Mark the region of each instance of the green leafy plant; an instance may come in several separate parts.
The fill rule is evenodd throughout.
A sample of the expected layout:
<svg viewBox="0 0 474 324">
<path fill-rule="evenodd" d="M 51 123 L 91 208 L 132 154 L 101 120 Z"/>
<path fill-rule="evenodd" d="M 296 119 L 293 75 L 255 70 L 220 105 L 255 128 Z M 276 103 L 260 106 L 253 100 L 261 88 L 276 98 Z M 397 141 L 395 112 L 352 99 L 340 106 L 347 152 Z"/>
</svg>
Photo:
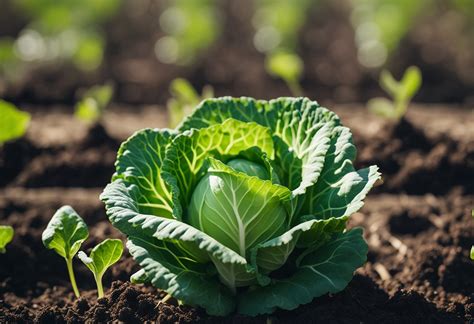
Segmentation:
<svg viewBox="0 0 474 324">
<path fill-rule="evenodd" d="M 0 100 L 0 146 L 6 142 L 23 136 L 27 130 L 31 117 L 29 113 L 21 111 L 14 105 L 4 100 Z"/>
<path fill-rule="evenodd" d="M 155 48 L 155 53 L 158 59 L 162 62 L 168 64 L 188 65 L 194 62 L 199 55 L 213 44 L 219 35 L 220 25 L 220 16 L 216 0 L 201 0 L 197 1 L 181 0 L 168 1 L 169 5 L 161 14 L 159 20 L 160 25 L 165 35 L 156 41 Z"/>
<path fill-rule="evenodd" d="M 303 92 L 299 82 L 303 72 L 303 63 L 301 59 L 296 54 L 281 52 L 277 52 L 267 56 L 265 64 L 265 67 L 268 73 L 274 76 L 279 77 L 285 81 L 294 96 L 301 96 Z"/>
<path fill-rule="evenodd" d="M 255 0 L 256 8 L 253 23 L 256 30 L 254 38 L 254 44 L 256 49 L 266 54 L 265 69 L 270 75 L 282 78 L 286 83 L 294 96 L 300 96 L 304 93 L 299 83 L 304 67 L 303 61 L 296 53 L 298 34 L 306 20 L 311 7 L 318 5 L 314 1 L 306 0 L 297 0 L 293 1 L 279 0 Z"/>
<path fill-rule="evenodd" d="M 86 91 L 82 96 L 81 100 L 76 104 L 75 111 L 75 117 L 79 119 L 83 120 L 87 122 L 96 122 L 100 119 L 106 108 L 110 102 L 113 96 L 114 90 L 112 84 L 108 83 L 104 85 L 98 85 L 94 86 Z"/>
<path fill-rule="evenodd" d="M 6 245 L 11 242 L 14 236 L 14 230 L 11 226 L 1 225 L 0 226 L 0 253 L 5 253 L 6 251 Z"/>
<path fill-rule="evenodd" d="M 112 224 L 128 236 L 127 247 L 141 269 L 130 278 L 134 282 L 149 282 L 186 304 L 204 307 L 209 314 L 224 315 L 235 312 L 251 315 L 270 313 L 278 309 L 294 309 L 318 296 L 343 290 L 352 278 L 354 271 L 366 261 L 367 247 L 361 228 L 345 229 L 348 217 L 362 207 L 364 198 L 379 176 L 376 165 L 357 171 L 353 165 L 356 153 L 350 130 L 342 125 L 334 113 L 305 98 L 281 98 L 269 101 L 224 97 L 204 100 L 176 130 L 158 129 L 145 129 L 136 133 L 120 146 L 116 163 L 116 172 L 101 196 Z"/>
<path fill-rule="evenodd" d="M 170 89 L 172 96 L 167 102 L 167 106 L 169 121 L 169 127 L 174 128 L 187 116 L 191 114 L 194 108 L 203 100 L 215 96 L 211 86 L 204 86 L 201 97 L 188 80 L 177 78 L 171 82 Z"/>
<path fill-rule="evenodd" d="M 121 240 L 117 239 L 107 239 L 93 248 L 91 252 L 89 257 L 82 251 L 79 252 L 78 256 L 83 263 L 90 269 L 94 276 L 97 285 L 98 295 L 99 298 L 103 298 L 104 294 L 102 282 L 102 278 L 105 272 L 108 268 L 119 260 L 123 252 L 123 246 Z"/>
<path fill-rule="evenodd" d="M 42 235 L 42 240 L 45 247 L 49 249 L 52 249 L 65 259 L 72 287 L 75 295 L 79 297 L 79 291 L 76 282 L 73 267 L 73 258 L 79 250 L 82 243 L 86 240 L 89 235 L 87 225 L 71 206 L 63 206 L 54 214 Z"/>
<path fill-rule="evenodd" d="M 368 106 L 369 110 L 378 115 L 386 118 L 395 119 L 400 119 L 406 114 L 410 101 L 420 88 L 422 82 L 421 71 L 416 67 L 411 65 L 405 72 L 401 80 L 397 82 L 389 71 L 383 70 L 380 76 L 380 85 L 389 95 L 392 99 L 392 101 L 385 98 L 374 98 L 368 101 Z"/>
</svg>

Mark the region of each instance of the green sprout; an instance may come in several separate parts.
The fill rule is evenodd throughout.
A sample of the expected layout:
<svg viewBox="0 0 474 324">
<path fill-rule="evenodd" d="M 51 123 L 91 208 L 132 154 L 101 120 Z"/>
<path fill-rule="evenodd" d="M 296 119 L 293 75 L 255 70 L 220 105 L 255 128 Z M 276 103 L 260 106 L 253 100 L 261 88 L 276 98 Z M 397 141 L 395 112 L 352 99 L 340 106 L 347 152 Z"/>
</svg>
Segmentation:
<svg viewBox="0 0 474 324">
<path fill-rule="evenodd" d="M 89 235 L 87 225 L 71 206 L 63 206 L 53 216 L 42 235 L 42 240 L 45 247 L 49 249 L 52 249 L 65 259 L 72 287 L 76 297 L 80 296 L 77 286 L 73 269 L 73 258 L 79 250 L 82 243 L 86 240 Z"/>
<path fill-rule="evenodd" d="M 112 84 L 108 83 L 104 85 L 97 85 L 92 87 L 85 92 L 82 96 L 81 100 L 76 104 L 75 111 L 75 117 L 84 121 L 89 122 L 96 122 L 100 119 L 104 112 L 106 108 L 109 104 L 113 96 L 114 90 Z"/>
<path fill-rule="evenodd" d="M 105 272 L 108 268 L 119 260 L 123 252 L 123 246 L 121 240 L 117 239 L 107 239 L 100 243 L 93 248 L 91 252 L 89 257 L 82 251 L 79 252 L 78 256 L 83 263 L 90 269 L 94 276 L 97 286 L 98 298 L 104 298 L 104 292 L 102 282 L 102 278 Z"/>
<path fill-rule="evenodd" d="M 0 253 L 5 253 L 6 251 L 5 246 L 12 241 L 14 234 L 14 230 L 11 226 L 1 225 L 0 226 Z"/>
<path fill-rule="evenodd" d="M 279 77 L 285 81 L 294 96 L 303 96 L 303 91 L 299 83 L 301 77 L 303 72 L 303 62 L 299 56 L 295 54 L 286 52 L 277 52 L 268 55 L 265 63 L 265 67 L 268 73 L 274 76 Z"/>
<path fill-rule="evenodd" d="M 29 124 L 31 117 L 29 113 L 21 111 L 14 105 L 6 101 L 0 99 L 0 146 L 4 143 L 11 140 L 22 137 L 25 133 Z"/>
<path fill-rule="evenodd" d="M 172 96 L 167 103 L 167 107 L 169 118 L 169 127 L 174 128 L 187 116 L 191 114 L 193 110 L 202 100 L 211 98 L 215 95 L 211 86 L 205 86 L 200 96 L 188 80 L 177 78 L 171 82 L 170 89 Z"/>
<path fill-rule="evenodd" d="M 416 66 L 410 66 L 405 72 L 401 80 L 399 81 L 395 80 L 391 73 L 386 70 L 382 71 L 379 82 L 381 87 L 383 88 L 392 99 L 392 101 L 385 98 L 374 98 L 368 101 L 368 107 L 370 111 L 380 116 L 391 119 L 399 120 L 406 114 L 410 101 L 420 88 L 422 81 L 421 71 Z"/>
<path fill-rule="evenodd" d="M 157 40 L 155 47 L 155 55 L 162 63 L 169 64 L 188 65 L 193 63 L 199 55 L 213 44 L 219 33 L 219 13 L 216 4 L 216 0 L 202 0 L 198 1 L 180 0 L 173 0 L 171 5 L 166 8 L 160 16 L 159 21 L 161 28 L 166 35 Z"/>
</svg>

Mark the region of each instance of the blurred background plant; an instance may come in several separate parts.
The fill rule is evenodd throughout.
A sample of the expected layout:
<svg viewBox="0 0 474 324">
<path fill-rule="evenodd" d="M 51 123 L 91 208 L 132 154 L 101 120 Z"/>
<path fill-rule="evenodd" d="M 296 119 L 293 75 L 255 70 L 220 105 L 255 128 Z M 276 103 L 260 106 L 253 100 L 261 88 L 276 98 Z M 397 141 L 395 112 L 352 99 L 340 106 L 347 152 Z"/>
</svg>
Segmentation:
<svg viewBox="0 0 474 324">
<path fill-rule="evenodd" d="M 13 104 L 6 101 L 0 99 L 0 147 L 6 142 L 23 136 L 27 130 L 31 117 L 29 113 L 21 111 Z"/>
<path fill-rule="evenodd" d="M 155 45 L 155 53 L 157 57 L 161 62 L 169 64 L 189 65 L 195 61 L 200 54 L 213 44 L 219 34 L 219 24 L 220 16 L 216 6 L 216 0 L 169 0 L 166 7 L 159 17 L 159 24 L 161 28 L 166 35 L 158 39 Z"/>
<path fill-rule="evenodd" d="M 368 107 L 370 111 L 380 116 L 385 118 L 399 120 L 406 114 L 410 101 L 420 88 L 422 81 L 421 71 L 416 66 L 410 66 L 405 72 L 401 80 L 397 81 L 389 71 L 385 70 L 382 71 L 380 76 L 379 83 L 381 87 L 389 96 L 392 100 L 379 97 L 370 99 L 368 102 Z"/>
<path fill-rule="evenodd" d="M 75 109 L 75 117 L 83 121 L 88 122 L 98 122 L 103 114 L 106 108 L 109 104 L 113 96 L 114 90 L 113 86 L 110 82 L 103 85 L 97 85 L 92 87 L 84 92 L 80 97 L 81 97 L 80 101 L 76 104 Z"/>
<path fill-rule="evenodd" d="M 186 79 L 179 78 L 172 81 L 170 87 L 170 92 L 172 96 L 167 103 L 168 119 L 168 127 L 173 128 L 179 125 L 182 120 L 187 116 L 191 114 L 194 109 L 202 100 L 214 97 L 214 91 L 212 87 L 208 85 L 204 86 L 201 96 L 199 95 L 196 89 Z"/>
<path fill-rule="evenodd" d="M 286 0 L 255 0 L 255 11 L 252 21 L 256 31 L 253 40 L 254 45 L 257 50 L 267 55 L 265 69 L 272 76 L 279 77 L 285 81 L 293 95 L 297 96 L 301 96 L 303 92 L 299 83 L 303 73 L 304 66 L 303 62 L 297 53 L 298 43 L 298 34 L 308 17 L 308 11 L 315 2 L 308 0 L 284 1 Z"/>
<path fill-rule="evenodd" d="M 14 78 L 20 75 L 25 69 L 27 64 L 42 63 L 57 63 L 63 61 L 71 61 L 80 70 L 88 71 L 96 69 L 102 63 L 105 47 L 105 37 L 100 25 L 106 20 L 117 13 L 121 0 L 67 0 L 63 1 L 45 0 L 17 0 L 11 3 L 29 22 L 19 31 L 16 38 L 8 37 L 0 37 L 0 71 L 9 78 Z"/>
</svg>

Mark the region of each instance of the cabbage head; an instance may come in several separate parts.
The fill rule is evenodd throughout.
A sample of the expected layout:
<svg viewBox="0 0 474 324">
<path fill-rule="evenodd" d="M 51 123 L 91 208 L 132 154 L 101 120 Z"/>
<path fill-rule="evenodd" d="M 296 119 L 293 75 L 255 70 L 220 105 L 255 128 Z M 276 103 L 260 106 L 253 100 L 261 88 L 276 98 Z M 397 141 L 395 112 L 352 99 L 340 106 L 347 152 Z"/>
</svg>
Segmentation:
<svg viewBox="0 0 474 324">
<path fill-rule="evenodd" d="M 141 269 L 131 277 L 131 281 L 151 283 L 186 304 L 203 307 L 211 315 L 224 315 L 235 312 L 250 315 L 270 313 L 278 309 L 292 310 L 320 295 L 342 291 L 352 279 L 354 271 L 366 262 L 367 248 L 361 228 L 345 229 L 348 217 L 362 207 L 364 198 L 379 176 L 375 166 L 355 171 L 353 164 L 356 154 L 350 130 L 342 125 L 336 114 L 305 98 L 282 98 L 266 101 L 243 98 L 222 97 L 203 101 L 176 130 L 160 129 L 145 129 L 137 132 L 120 146 L 116 163 L 116 172 L 101 196 L 112 224 L 128 237 L 127 247 Z"/>
</svg>

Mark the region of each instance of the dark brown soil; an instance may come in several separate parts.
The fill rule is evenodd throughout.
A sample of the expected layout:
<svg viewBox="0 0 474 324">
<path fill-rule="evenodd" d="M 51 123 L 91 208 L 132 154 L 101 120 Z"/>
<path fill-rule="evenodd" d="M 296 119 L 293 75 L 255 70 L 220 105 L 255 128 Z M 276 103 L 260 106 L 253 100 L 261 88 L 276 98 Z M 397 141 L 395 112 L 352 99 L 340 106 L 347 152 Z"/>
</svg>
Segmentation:
<svg viewBox="0 0 474 324">
<path fill-rule="evenodd" d="M 358 166 L 378 163 L 384 176 L 384 181 L 366 200 L 365 207 L 351 218 L 350 226 L 363 226 L 369 245 L 368 263 L 357 272 L 347 289 L 337 294 L 320 297 L 294 311 L 279 311 L 270 317 L 273 323 L 457 323 L 474 321 L 474 264 L 469 258 L 469 251 L 474 242 L 474 224 L 470 215 L 474 200 L 474 135 L 472 131 L 473 117 L 468 111 L 447 107 L 418 107 L 411 110 L 406 119 L 397 125 L 387 123 L 367 114 L 361 107 L 336 107 L 343 121 L 353 129 L 359 150 Z M 119 143 L 137 129 L 148 126 L 162 127 L 166 122 L 162 110 L 155 107 L 146 107 L 127 114 L 120 106 L 108 111 L 101 125 L 92 127 L 75 122 L 65 113 L 35 114 L 26 138 L 5 145 L 0 151 L 0 223 L 15 226 L 16 234 L 5 255 L 0 253 L 0 323 L 51 323 L 114 322 L 137 323 L 148 322 L 175 323 L 198 322 L 265 323 L 268 317 L 249 318 L 236 315 L 224 319 L 208 317 L 203 310 L 178 305 L 174 299 L 162 304 L 163 293 L 152 287 L 128 284 L 129 276 L 137 269 L 129 255 L 125 255 L 104 278 L 105 287 L 109 288 L 105 298 L 97 300 L 91 273 L 79 262 L 75 263 L 77 280 L 83 295 L 78 301 L 73 297 L 63 260 L 53 252 L 44 248 L 41 242 L 41 233 L 55 210 L 62 205 L 70 204 L 84 217 L 92 232 L 84 247 L 86 251 L 106 237 L 124 238 L 109 224 L 98 196 L 113 172 L 113 164 Z"/>
</svg>

